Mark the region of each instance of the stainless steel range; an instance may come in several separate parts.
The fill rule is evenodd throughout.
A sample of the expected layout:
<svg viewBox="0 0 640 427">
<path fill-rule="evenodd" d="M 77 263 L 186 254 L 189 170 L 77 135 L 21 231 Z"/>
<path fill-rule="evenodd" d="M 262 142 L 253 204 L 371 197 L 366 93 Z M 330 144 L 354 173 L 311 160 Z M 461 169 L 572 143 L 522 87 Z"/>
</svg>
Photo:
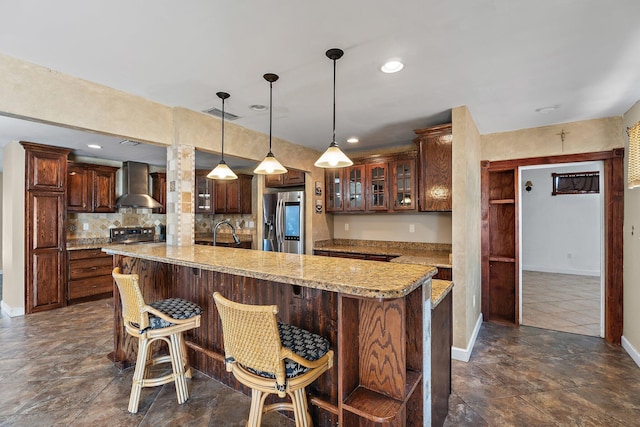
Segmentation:
<svg viewBox="0 0 640 427">
<path fill-rule="evenodd" d="M 121 228 L 114 228 L 110 229 L 110 238 L 112 243 L 128 244 L 137 243 L 147 243 L 155 241 L 155 229 L 152 227 L 123 227 Z"/>
</svg>

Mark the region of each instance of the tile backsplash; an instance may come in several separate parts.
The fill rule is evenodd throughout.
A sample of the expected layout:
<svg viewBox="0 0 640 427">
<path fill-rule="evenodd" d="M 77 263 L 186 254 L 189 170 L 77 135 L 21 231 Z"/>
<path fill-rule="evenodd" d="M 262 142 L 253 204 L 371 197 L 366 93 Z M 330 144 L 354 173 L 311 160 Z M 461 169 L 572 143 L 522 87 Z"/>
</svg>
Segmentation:
<svg viewBox="0 0 640 427">
<path fill-rule="evenodd" d="M 166 214 L 153 214 L 150 209 L 121 208 L 118 213 L 69 213 L 67 217 L 67 240 L 97 238 L 110 238 L 110 229 L 116 227 L 132 227 L 136 226 L 151 227 L 155 227 L 161 224 L 166 224 Z"/>
<path fill-rule="evenodd" d="M 256 223 L 255 216 L 250 214 L 217 214 L 213 215 L 209 214 L 195 214 L 195 234 L 204 233 L 213 233 L 213 229 L 216 223 L 225 219 L 229 219 L 236 228 L 236 232 L 239 234 L 255 234 L 256 230 Z M 228 229 L 223 230 L 228 232 Z"/>
<path fill-rule="evenodd" d="M 161 224 L 166 226 L 166 214 L 152 214 L 150 209 L 121 208 L 118 213 L 69 213 L 67 219 L 67 240 L 84 239 L 109 238 L 111 228 L 118 227 L 132 227 L 136 226 L 155 227 Z M 227 218 L 236 226 L 236 232 L 240 234 L 255 234 L 255 217 L 251 215 L 229 214 L 195 214 L 195 233 L 212 233 L 216 223 Z"/>
</svg>

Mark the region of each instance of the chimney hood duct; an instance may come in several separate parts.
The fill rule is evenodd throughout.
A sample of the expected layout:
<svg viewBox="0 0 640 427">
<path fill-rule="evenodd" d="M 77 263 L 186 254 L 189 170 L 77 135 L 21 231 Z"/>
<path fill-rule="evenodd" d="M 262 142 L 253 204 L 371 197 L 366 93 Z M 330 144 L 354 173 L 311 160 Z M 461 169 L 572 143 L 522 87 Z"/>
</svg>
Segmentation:
<svg viewBox="0 0 640 427">
<path fill-rule="evenodd" d="M 123 195 L 118 198 L 116 202 L 116 208 L 123 207 L 148 208 L 160 208 L 164 206 L 152 198 L 149 194 L 149 168 L 148 164 L 130 161 L 123 162 L 122 174 Z"/>
</svg>

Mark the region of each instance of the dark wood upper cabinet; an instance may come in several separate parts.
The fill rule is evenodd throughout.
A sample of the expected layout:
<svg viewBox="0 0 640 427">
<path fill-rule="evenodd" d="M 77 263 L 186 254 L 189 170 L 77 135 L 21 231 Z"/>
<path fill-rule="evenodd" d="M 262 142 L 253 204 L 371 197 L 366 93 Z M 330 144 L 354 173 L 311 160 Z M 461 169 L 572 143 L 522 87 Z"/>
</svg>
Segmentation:
<svg viewBox="0 0 640 427">
<path fill-rule="evenodd" d="M 93 176 L 93 212 L 101 212 L 103 213 L 116 212 L 115 203 L 115 180 L 117 168 L 113 167 L 105 166 L 92 165 L 91 168 Z"/>
<path fill-rule="evenodd" d="M 88 169 L 82 165 L 71 162 L 68 165 L 67 190 L 67 212 L 85 212 L 89 209 L 92 187 L 89 182 L 90 180 Z"/>
<path fill-rule="evenodd" d="M 70 150 L 65 150 L 65 154 L 60 154 L 54 147 L 50 147 L 38 144 L 25 142 L 21 142 L 27 153 L 26 157 L 26 161 L 27 190 L 63 191 L 66 183 L 66 158 Z M 61 164 L 60 158 L 64 157 L 64 164 Z"/>
<path fill-rule="evenodd" d="M 366 187 L 365 191 L 366 203 L 366 209 L 370 211 L 387 211 L 389 208 L 389 187 L 388 164 L 385 162 L 374 163 L 366 163 Z"/>
<path fill-rule="evenodd" d="M 265 175 L 265 187 L 270 188 L 278 188 L 296 186 L 300 186 L 305 184 L 305 175 L 304 171 L 293 169 L 289 169 L 286 173 L 282 174 L 272 175 Z"/>
<path fill-rule="evenodd" d="M 21 143 L 25 149 L 25 166 L 26 170 L 25 193 L 25 310 L 27 314 L 61 307 L 66 304 L 65 290 L 66 278 L 66 195 L 67 157 L 71 150 L 25 142 Z"/>
<path fill-rule="evenodd" d="M 345 211 L 365 211 L 365 199 L 364 195 L 365 183 L 365 165 L 353 165 L 346 169 L 345 187 L 344 191 L 345 197 Z"/>
<path fill-rule="evenodd" d="M 416 199 L 416 162 L 415 158 L 407 158 L 400 160 L 396 160 L 389 163 L 391 172 L 391 197 L 393 205 L 392 208 L 395 211 L 415 211 L 417 206 Z"/>
<path fill-rule="evenodd" d="M 386 155 L 377 155 L 354 159 L 354 165 L 341 169 L 325 169 L 325 197 L 326 211 L 330 213 L 363 213 L 417 211 L 416 158 L 416 150 Z"/>
<path fill-rule="evenodd" d="M 162 172 L 155 172 L 150 174 L 151 178 L 151 195 L 153 199 L 157 201 L 163 205 L 163 207 L 154 209 L 154 212 L 159 213 L 166 213 L 166 173 Z"/>
<path fill-rule="evenodd" d="M 330 213 L 335 212 L 340 212 L 344 210 L 344 201 L 343 184 L 344 169 L 325 169 L 325 198 L 326 212 Z"/>
<path fill-rule="evenodd" d="M 67 169 L 67 211 L 79 213 L 109 213 L 116 212 L 115 203 L 115 186 L 116 172 L 118 168 L 109 166 L 81 163 L 69 162 Z"/>
<path fill-rule="evenodd" d="M 414 140 L 418 148 L 418 166 L 419 174 L 418 181 L 419 207 L 419 211 L 452 211 L 452 203 L 451 191 L 452 185 L 452 124 L 446 124 L 413 131 L 418 135 Z"/>
<path fill-rule="evenodd" d="M 196 180 L 194 200 L 195 204 L 195 213 L 214 213 L 214 202 L 215 196 L 214 191 L 214 180 L 207 178 L 207 174 L 211 171 L 207 170 L 196 170 Z"/>
<path fill-rule="evenodd" d="M 220 213 L 251 214 L 251 195 L 252 197 L 251 185 L 252 175 L 238 174 L 238 179 L 234 180 L 214 180 L 215 192 L 215 196 L 214 213 Z"/>
</svg>

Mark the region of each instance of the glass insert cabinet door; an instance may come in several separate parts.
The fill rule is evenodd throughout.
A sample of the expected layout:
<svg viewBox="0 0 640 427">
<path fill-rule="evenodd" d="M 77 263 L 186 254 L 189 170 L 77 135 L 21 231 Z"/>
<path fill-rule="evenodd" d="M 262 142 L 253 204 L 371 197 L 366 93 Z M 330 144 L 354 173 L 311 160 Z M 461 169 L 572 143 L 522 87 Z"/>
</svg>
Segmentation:
<svg viewBox="0 0 640 427">
<path fill-rule="evenodd" d="M 394 210 L 414 210 L 416 205 L 415 188 L 415 162 L 409 161 L 404 161 L 400 160 L 392 163 L 393 171 L 393 196 Z"/>
<path fill-rule="evenodd" d="M 196 170 L 196 187 L 195 210 L 198 213 L 214 213 L 214 180 L 206 178 L 208 171 L 202 170 Z"/>
<path fill-rule="evenodd" d="M 365 165 L 358 165 L 347 168 L 347 195 L 345 209 L 351 211 L 357 211 L 364 210 L 364 196 L 363 192 L 364 188 L 364 175 Z"/>
<path fill-rule="evenodd" d="M 379 210 L 381 211 L 388 210 L 388 183 L 387 163 L 379 163 L 375 164 L 366 164 L 369 194 L 367 196 L 367 210 Z"/>
<path fill-rule="evenodd" d="M 326 195 L 326 211 L 330 212 L 343 211 L 343 194 L 342 189 L 343 177 L 343 169 L 327 169 L 325 172 L 325 186 L 327 194 Z"/>
</svg>

